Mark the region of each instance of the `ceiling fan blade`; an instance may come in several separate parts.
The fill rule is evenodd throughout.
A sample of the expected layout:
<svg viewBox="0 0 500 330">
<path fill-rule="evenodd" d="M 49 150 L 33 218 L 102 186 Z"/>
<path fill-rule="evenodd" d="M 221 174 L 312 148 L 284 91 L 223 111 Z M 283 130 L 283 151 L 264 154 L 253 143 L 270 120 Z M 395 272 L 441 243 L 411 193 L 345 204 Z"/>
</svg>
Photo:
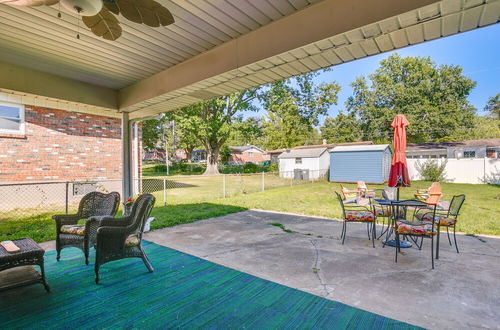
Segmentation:
<svg viewBox="0 0 500 330">
<path fill-rule="evenodd" d="M 104 6 L 101 11 L 97 15 L 93 16 L 83 16 L 82 20 L 85 24 L 94 34 L 107 40 L 113 41 L 117 39 L 121 36 L 122 30 L 116 17 Z"/>
<path fill-rule="evenodd" d="M 159 4 L 158 3 L 158 7 L 156 11 L 155 12 L 159 19 L 162 26 L 167 26 L 174 23 L 175 21 L 173 16 L 169 10 L 163 6 Z"/>
<path fill-rule="evenodd" d="M 131 0 L 118 0 L 115 2 L 118 7 L 121 14 L 126 18 L 131 21 L 141 24 L 142 22 L 142 18 L 140 13 L 135 3 L 135 1 Z"/>
<path fill-rule="evenodd" d="M 118 9 L 118 12 L 126 18 L 134 22 L 144 24 L 152 27 L 165 26 L 174 23 L 174 19 L 169 10 L 154 0 L 116 0 L 115 4 Z M 118 13 L 112 10 L 116 14 Z"/>
<path fill-rule="evenodd" d="M 111 12 L 117 15 L 119 15 L 120 11 L 118 5 L 117 6 L 116 2 L 112 2 L 104 1 L 103 3 L 106 8 Z"/>
<path fill-rule="evenodd" d="M 35 6 L 40 6 L 44 5 L 49 6 L 53 5 L 59 2 L 59 0 L 0 0 L 0 3 L 3 4 L 9 5 L 30 7 Z"/>
</svg>

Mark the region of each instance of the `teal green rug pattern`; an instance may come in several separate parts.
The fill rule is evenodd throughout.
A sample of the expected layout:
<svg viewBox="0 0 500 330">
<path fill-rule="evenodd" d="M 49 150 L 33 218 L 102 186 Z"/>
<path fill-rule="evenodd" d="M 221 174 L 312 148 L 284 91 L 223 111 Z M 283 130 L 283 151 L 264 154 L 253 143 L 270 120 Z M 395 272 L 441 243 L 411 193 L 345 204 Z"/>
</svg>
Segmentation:
<svg viewBox="0 0 500 330">
<path fill-rule="evenodd" d="M 240 328 L 267 329 L 290 328 L 367 329 L 414 329 L 411 325 L 316 296 L 209 262 L 153 243 L 145 242 L 144 247 L 155 269 L 155 273 L 149 273 L 140 259 L 127 259 L 108 263 L 101 268 L 101 284 L 95 285 L 93 266 L 85 266 L 82 252 L 74 248 L 63 249 L 60 263 L 55 261 L 55 251 L 46 252 L 45 268 L 52 292 L 48 295 L 41 284 L 11 290 L 0 293 L 0 329 L 22 328 L 51 329 L 71 329 L 135 328 L 142 329 L 187 328 L 231 329 Z"/>
</svg>

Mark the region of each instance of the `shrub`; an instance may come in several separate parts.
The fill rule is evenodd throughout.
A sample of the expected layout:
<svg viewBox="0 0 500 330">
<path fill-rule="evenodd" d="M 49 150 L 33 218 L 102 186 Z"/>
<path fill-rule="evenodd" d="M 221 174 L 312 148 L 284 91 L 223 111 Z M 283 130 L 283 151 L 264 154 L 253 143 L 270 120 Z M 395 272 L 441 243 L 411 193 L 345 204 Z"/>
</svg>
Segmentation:
<svg viewBox="0 0 500 330">
<path fill-rule="evenodd" d="M 279 170 L 278 164 L 274 163 L 273 163 L 269 165 L 268 170 L 270 172 L 278 172 Z"/>
<path fill-rule="evenodd" d="M 445 161 L 440 164 L 436 160 L 429 159 L 420 164 L 419 160 L 415 165 L 422 179 L 426 181 L 441 182 L 446 182 L 446 169 L 447 161 Z"/>
<path fill-rule="evenodd" d="M 243 172 L 246 173 L 254 173 L 258 172 L 259 168 L 259 166 L 255 164 L 251 163 L 247 163 L 249 164 L 244 164 L 243 168 Z"/>
<path fill-rule="evenodd" d="M 158 164 L 153 167 L 153 171 L 156 173 L 165 173 L 167 170 L 167 166 L 164 164 Z"/>
</svg>

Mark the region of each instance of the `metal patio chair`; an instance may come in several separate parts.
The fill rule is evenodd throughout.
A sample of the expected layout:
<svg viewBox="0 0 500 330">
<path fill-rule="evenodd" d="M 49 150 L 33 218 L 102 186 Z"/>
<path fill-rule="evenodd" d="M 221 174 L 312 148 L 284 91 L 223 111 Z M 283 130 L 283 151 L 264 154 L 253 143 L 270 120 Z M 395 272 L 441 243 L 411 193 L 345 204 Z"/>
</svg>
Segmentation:
<svg viewBox="0 0 500 330">
<path fill-rule="evenodd" d="M 114 216 L 119 208 L 120 196 L 118 192 L 112 192 L 108 194 L 99 192 L 90 192 L 84 196 L 81 200 L 76 214 L 60 214 L 52 216 L 56 223 L 56 241 L 57 261 L 59 261 L 62 248 L 75 247 L 80 249 L 84 252 L 85 258 L 85 262 L 88 266 L 89 248 L 95 243 L 96 232 L 98 225 L 98 219 L 91 217 L 108 216 Z M 85 220 L 85 223 L 77 223 L 81 220 Z"/>
<path fill-rule="evenodd" d="M 448 240 L 451 247 L 453 245 L 451 241 L 449 229 L 451 227 L 453 227 L 453 233 L 454 243 L 457 253 L 459 253 L 458 245 L 456 239 L 456 225 L 458 218 L 459 213 L 462 206 L 465 200 L 466 196 L 463 194 L 453 196 L 448 209 L 441 211 L 437 211 L 433 218 L 433 213 L 426 209 L 420 209 L 415 215 L 416 218 L 423 221 L 431 222 L 434 217 L 434 221 L 438 227 L 438 235 L 440 235 L 440 227 L 446 227 Z M 437 252 L 437 258 L 439 257 L 439 253 Z M 437 243 L 439 244 L 439 238 Z M 439 252 L 439 245 L 438 246 L 438 250 Z"/>
<path fill-rule="evenodd" d="M 100 226 L 97 231 L 96 248 L 95 275 L 95 282 L 99 284 L 99 268 L 104 264 L 116 260 L 127 258 L 141 258 L 147 268 L 151 273 L 154 270 L 142 246 L 142 237 L 145 224 L 155 203 L 155 197 L 150 194 L 144 194 L 139 196 L 132 206 L 130 214 L 122 218 L 113 218 L 109 217 L 101 219 Z"/>
<path fill-rule="evenodd" d="M 376 230 L 375 226 L 376 220 L 376 216 L 374 212 L 370 210 L 369 205 L 365 206 L 353 204 L 345 204 L 341 196 L 338 192 L 335 192 L 342 209 L 343 219 L 343 224 L 341 236 L 342 244 L 344 244 L 346 236 L 347 227 L 347 223 L 352 222 L 361 222 L 367 224 L 367 229 L 368 239 L 371 239 L 373 248 L 375 248 L 374 242 L 376 238 Z"/>
<path fill-rule="evenodd" d="M 435 222 L 433 221 L 412 220 L 402 219 L 396 219 L 394 225 L 394 229 L 396 240 L 396 246 L 395 261 L 397 263 L 398 255 L 401 251 L 400 244 L 400 235 L 402 235 L 411 238 L 420 251 L 423 244 L 423 239 L 428 237 L 431 241 L 431 255 L 432 269 L 434 269 L 434 237 L 438 236 L 437 252 L 439 248 L 439 239 L 438 230 Z M 437 206 L 441 195 L 441 193 L 430 193 L 429 197 L 426 200 L 428 207 L 433 209 L 431 215 L 435 218 Z M 422 239 L 420 245 L 418 245 L 418 238 Z M 436 260 L 438 257 L 438 251 L 436 254 Z"/>
</svg>

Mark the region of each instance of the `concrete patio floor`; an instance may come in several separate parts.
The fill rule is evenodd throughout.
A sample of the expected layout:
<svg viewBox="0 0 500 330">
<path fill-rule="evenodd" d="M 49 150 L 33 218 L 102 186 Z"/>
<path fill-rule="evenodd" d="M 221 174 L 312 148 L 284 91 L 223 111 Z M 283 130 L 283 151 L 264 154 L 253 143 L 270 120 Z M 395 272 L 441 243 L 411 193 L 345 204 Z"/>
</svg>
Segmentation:
<svg viewBox="0 0 500 330">
<path fill-rule="evenodd" d="M 394 262 L 395 248 L 388 247 L 382 248 L 381 242 L 377 240 L 375 250 L 367 239 L 366 224 L 349 223 L 345 246 L 340 242 L 341 222 L 333 220 L 254 210 L 242 212 L 154 231 L 146 234 L 145 239 L 246 273 L 382 315 L 423 327 L 439 329 L 452 328 L 500 328 L 500 238 L 462 236 L 457 237 L 461 253 L 457 254 L 447 241 L 446 236 L 442 236 L 440 256 L 433 271 L 431 267 L 430 241 L 424 241 L 424 248 L 420 251 L 415 248 L 405 249 L 398 259 L 398 263 Z M 270 223 L 280 223 L 295 233 L 288 233 Z M 46 248 L 54 248 L 53 242 L 41 244 Z"/>
</svg>

